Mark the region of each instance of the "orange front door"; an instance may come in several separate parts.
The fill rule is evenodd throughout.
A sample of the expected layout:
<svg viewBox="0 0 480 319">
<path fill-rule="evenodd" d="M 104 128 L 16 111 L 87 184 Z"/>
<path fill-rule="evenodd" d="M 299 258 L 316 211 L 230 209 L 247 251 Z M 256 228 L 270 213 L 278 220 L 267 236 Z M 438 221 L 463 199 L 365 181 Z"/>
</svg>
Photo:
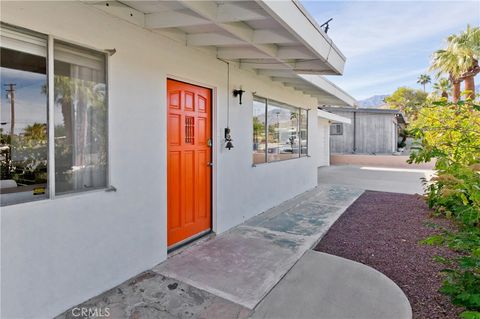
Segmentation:
<svg viewBox="0 0 480 319">
<path fill-rule="evenodd" d="M 167 159 L 168 227 L 168 247 L 207 230 L 211 229 L 211 139 L 211 90 L 209 89 L 169 79 L 167 83 L 168 113 Z"/>
</svg>

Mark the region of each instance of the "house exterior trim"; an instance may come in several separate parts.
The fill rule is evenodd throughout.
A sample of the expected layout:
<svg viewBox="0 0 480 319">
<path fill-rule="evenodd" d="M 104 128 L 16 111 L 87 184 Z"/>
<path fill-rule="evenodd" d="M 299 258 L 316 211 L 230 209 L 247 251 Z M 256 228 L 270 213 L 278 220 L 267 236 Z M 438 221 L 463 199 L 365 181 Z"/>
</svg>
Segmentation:
<svg viewBox="0 0 480 319">
<path fill-rule="evenodd" d="M 321 118 L 328 119 L 328 120 L 340 123 L 351 124 L 351 120 L 347 118 L 325 111 L 318 109 L 317 112 L 317 116 Z"/>
</svg>

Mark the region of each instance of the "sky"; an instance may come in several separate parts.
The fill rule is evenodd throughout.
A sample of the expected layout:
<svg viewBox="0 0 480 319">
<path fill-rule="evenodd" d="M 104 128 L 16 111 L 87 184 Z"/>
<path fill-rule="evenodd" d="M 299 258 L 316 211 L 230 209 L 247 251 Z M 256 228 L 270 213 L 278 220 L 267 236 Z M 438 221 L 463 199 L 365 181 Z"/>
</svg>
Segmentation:
<svg viewBox="0 0 480 319">
<path fill-rule="evenodd" d="M 474 26 L 480 26 L 480 0 L 470 1 L 329 1 L 302 0 L 302 4 L 316 20 L 320 24 L 333 17 L 328 34 L 347 59 L 343 76 L 326 76 L 332 81 L 358 100 L 381 94 L 389 94 L 401 86 L 421 88 L 416 82 L 419 75 L 423 73 L 430 73 L 433 83 L 436 77 L 428 69 L 434 51 L 445 47 L 445 38 L 466 29 L 467 24 Z"/>
<path fill-rule="evenodd" d="M 0 69 L 0 87 L 2 90 L 0 98 L 0 122 L 5 124 L 1 126 L 5 133 L 10 133 L 11 106 L 9 97 L 5 91 L 5 85 L 11 83 L 16 84 L 15 91 L 15 134 L 23 133 L 24 128 L 35 123 L 47 123 L 47 96 L 42 93 L 42 88 L 46 83 L 46 75 L 42 74 L 17 70 L 0 67 Z"/>
</svg>

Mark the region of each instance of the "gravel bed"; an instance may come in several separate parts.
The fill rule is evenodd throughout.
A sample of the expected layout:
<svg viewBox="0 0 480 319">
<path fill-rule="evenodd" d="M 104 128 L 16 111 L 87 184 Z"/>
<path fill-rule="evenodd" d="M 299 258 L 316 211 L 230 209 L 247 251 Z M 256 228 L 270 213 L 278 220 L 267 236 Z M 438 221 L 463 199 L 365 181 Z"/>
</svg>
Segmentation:
<svg viewBox="0 0 480 319">
<path fill-rule="evenodd" d="M 356 261 L 372 267 L 383 273 L 395 282 L 406 294 L 411 304 L 413 312 L 413 318 L 457 318 L 462 309 L 452 305 L 449 298 L 438 292 L 442 281 L 442 275 L 438 272 L 444 267 L 433 260 L 434 255 L 449 256 L 454 256 L 453 252 L 445 248 L 420 245 L 419 241 L 436 232 L 429 224 L 433 223 L 448 227 L 448 221 L 430 216 L 431 212 L 421 196 L 393 193 L 365 191 L 347 210 L 336 222 L 316 247 L 315 250 L 335 255 Z"/>
</svg>

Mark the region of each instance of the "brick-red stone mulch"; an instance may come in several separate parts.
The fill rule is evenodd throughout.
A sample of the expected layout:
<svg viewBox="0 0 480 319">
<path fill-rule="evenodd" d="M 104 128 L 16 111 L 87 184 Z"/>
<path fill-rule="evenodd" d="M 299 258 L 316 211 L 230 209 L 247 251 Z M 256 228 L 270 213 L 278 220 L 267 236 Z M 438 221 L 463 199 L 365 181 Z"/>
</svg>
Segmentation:
<svg viewBox="0 0 480 319">
<path fill-rule="evenodd" d="M 422 196 L 393 193 L 367 191 L 357 199 L 335 223 L 314 250 L 335 255 L 356 261 L 375 268 L 390 278 L 404 291 L 410 302 L 413 312 L 413 318 L 457 318 L 462 309 L 452 305 L 449 298 L 438 292 L 443 278 L 438 272 L 444 267 L 432 259 L 434 255 L 449 256 L 454 256 L 454 253 L 445 248 L 420 245 L 419 241 L 436 232 L 428 223 L 433 223 L 449 227 L 448 222 L 442 219 L 433 217 Z"/>
</svg>

